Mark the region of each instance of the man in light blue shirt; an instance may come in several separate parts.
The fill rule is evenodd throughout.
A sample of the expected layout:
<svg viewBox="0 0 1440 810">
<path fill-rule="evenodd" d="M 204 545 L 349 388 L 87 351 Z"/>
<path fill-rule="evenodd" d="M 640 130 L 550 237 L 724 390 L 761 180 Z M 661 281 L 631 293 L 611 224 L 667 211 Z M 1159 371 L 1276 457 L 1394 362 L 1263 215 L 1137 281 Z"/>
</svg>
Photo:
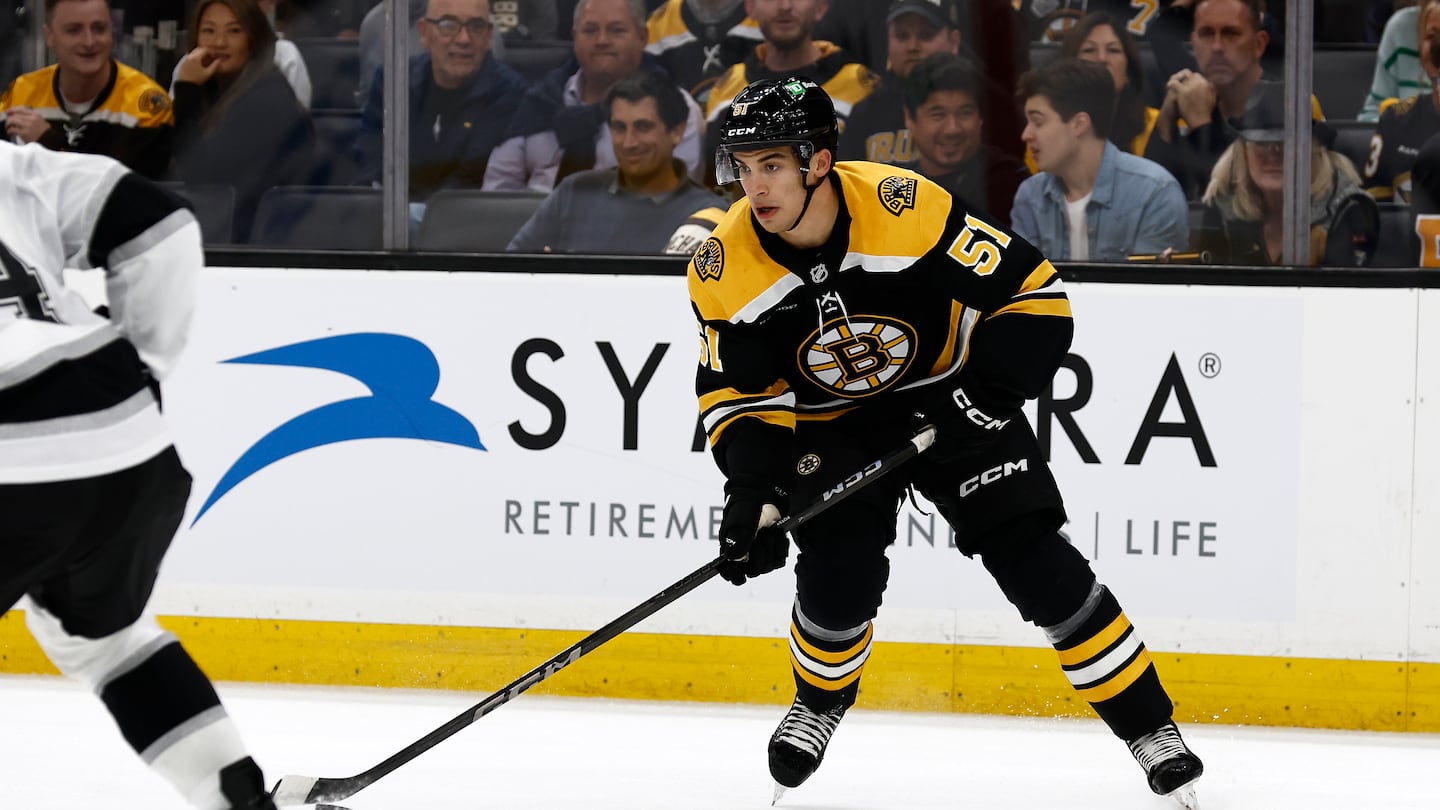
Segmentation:
<svg viewBox="0 0 1440 810">
<path fill-rule="evenodd" d="M 1108 140 L 1115 99 L 1114 82 L 1101 64 L 1062 58 L 1022 77 L 1019 92 L 1024 101 L 1026 125 L 1021 137 L 1032 152 L 1040 172 L 1020 184 L 1011 213 L 1012 229 L 1052 259 L 1078 261 L 1124 261 L 1133 254 L 1162 254 L 1166 249 L 1185 250 L 1189 243 L 1188 206 L 1178 181 L 1157 163 L 1121 151 Z"/>
</svg>

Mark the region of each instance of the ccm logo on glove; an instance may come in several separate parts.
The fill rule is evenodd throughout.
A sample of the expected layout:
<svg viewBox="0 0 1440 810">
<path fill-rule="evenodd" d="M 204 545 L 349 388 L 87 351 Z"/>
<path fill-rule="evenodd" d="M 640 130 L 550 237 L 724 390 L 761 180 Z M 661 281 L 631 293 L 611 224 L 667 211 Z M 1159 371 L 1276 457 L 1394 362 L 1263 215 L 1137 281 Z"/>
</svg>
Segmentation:
<svg viewBox="0 0 1440 810">
<path fill-rule="evenodd" d="M 962 388 L 956 388 L 952 395 L 956 404 L 968 419 L 977 426 L 986 430 L 999 430 L 1003 428 L 1009 423 L 1009 419 L 1001 420 L 990 416 L 979 409 L 968 397 Z"/>
</svg>

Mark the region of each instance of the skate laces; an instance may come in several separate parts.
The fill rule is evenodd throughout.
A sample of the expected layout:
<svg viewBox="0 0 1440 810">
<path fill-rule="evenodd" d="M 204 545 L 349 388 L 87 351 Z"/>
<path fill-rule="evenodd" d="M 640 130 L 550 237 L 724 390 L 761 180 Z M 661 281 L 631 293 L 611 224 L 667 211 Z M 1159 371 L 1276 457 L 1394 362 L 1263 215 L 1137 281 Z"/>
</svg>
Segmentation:
<svg viewBox="0 0 1440 810">
<path fill-rule="evenodd" d="M 822 754 L 845 712 L 845 707 L 837 707 L 818 713 L 797 699 L 781 723 L 774 736 L 775 741 L 784 743 L 819 758 Z"/>
<path fill-rule="evenodd" d="M 1190 754 L 1189 750 L 1181 738 L 1174 723 L 1168 723 L 1159 729 L 1128 743 L 1129 749 L 1144 770 L 1148 773 L 1158 764 L 1175 757 Z"/>
</svg>

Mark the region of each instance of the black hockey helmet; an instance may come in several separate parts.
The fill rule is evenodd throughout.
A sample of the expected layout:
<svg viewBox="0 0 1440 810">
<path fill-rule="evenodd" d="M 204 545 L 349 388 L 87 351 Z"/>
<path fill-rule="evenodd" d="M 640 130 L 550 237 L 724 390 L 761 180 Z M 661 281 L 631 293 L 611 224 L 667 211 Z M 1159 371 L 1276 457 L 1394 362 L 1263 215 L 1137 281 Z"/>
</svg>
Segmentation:
<svg viewBox="0 0 1440 810">
<path fill-rule="evenodd" d="M 809 159 L 821 149 L 829 149 L 833 156 L 838 143 L 838 125 L 833 102 L 825 90 L 812 80 L 800 76 L 781 79 L 764 79 L 753 82 L 734 98 L 721 119 L 719 145 L 716 155 L 716 179 L 721 185 L 738 180 L 733 153 L 775 146 L 789 146 L 794 149 L 803 172 L 808 171 Z"/>
</svg>

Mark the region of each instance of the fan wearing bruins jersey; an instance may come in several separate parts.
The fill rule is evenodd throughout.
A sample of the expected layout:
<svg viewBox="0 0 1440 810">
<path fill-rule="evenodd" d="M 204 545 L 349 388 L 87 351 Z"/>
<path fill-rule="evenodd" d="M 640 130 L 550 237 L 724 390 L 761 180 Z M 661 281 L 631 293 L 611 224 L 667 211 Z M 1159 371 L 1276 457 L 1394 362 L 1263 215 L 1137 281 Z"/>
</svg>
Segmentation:
<svg viewBox="0 0 1440 810">
<path fill-rule="evenodd" d="M 1383 111 L 1371 140 L 1369 152 L 1363 170 L 1366 191 L 1379 201 L 1409 202 L 1411 198 L 1411 172 L 1420 149 L 1429 137 L 1440 130 L 1440 89 L 1432 92 L 1406 98 L 1388 107 Z"/>
<path fill-rule="evenodd" d="M 59 670 L 93 688 L 136 753 L 198 810 L 274 810 L 261 776 L 210 682 L 173 635 L 162 629 L 146 609 L 163 557 L 183 516 L 191 483 L 160 416 L 157 383 L 173 369 L 186 338 L 203 253 L 199 228 L 181 201 L 109 158 L 0 143 L 0 517 L 0 612 L 28 595 L 25 624 Z M 61 274 L 65 268 L 104 267 L 108 315 L 94 312 Z"/>
<path fill-rule="evenodd" d="M 667 0 L 649 16 L 646 52 L 654 55 L 676 83 L 703 104 L 711 84 L 729 68 L 742 60 L 763 38 L 758 25 L 746 15 L 744 0 Z"/>
<path fill-rule="evenodd" d="M 939 186 L 907 170 L 866 162 L 833 162 L 838 124 L 826 91 L 809 79 L 794 77 L 752 83 L 725 110 L 716 158 L 717 181 L 739 182 L 744 194 L 691 259 L 687 282 L 702 341 L 697 386 L 702 422 L 727 485 L 720 528 L 721 575 L 735 584 L 784 566 L 789 539 L 773 526 L 788 507 L 817 500 L 840 480 L 909 437 L 918 423 L 937 427 L 935 446 L 900 470 L 861 489 L 797 529 L 796 589 L 789 645 L 797 696 L 768 744 L 769 767 L 780 791 L 798 786 L 815 771 L 839 722 L 857 697 L 889 571 L 886 550 L 896 537 L 896 514 L 908 486 L 928 497 L 951 526 L 962 554 L 978 556 L 1022 617 L 1043 629 L 1072 685 L 1137 757 L 1152 790 L 1194 804 L 1193 783 L 1203 768 L 1172 722 L 1172 706 L 1138 633 L 1084 558 L 1058 533 L 1066 518 L 1060 493 L 1021 406 L 1045 390 L 1071 344 L 1071 310 L 1060 279 L 1048 260 L 1022 238 L 976 214 Z"/>
<path fill-rule="evenodd" d="M 174 119 L 170 98 L 160 86 L 143 73 L 110 57 L 113 31 L 107 0 L 52 0 L 46 3 L 45 37 L 47 46 L 56 53 L 58 63 L 17 77 L 0 97 L 0 121 L 8 140 L 26 143 L 37 142 L 53 150 L 109 155 L 151 179 L 161 179 L 167 171 L 172 154 Z"/>
</svg>

